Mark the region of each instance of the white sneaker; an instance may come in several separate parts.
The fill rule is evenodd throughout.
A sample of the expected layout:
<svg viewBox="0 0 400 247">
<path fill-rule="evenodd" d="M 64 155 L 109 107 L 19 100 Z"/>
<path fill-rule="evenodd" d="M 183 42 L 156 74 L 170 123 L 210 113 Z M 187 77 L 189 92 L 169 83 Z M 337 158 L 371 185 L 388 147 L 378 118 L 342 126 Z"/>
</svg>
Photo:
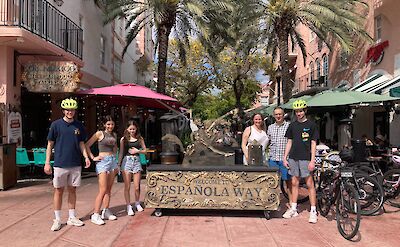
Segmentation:
<svg viewBox="0 0 400 247">
<path fill-rule="evenodd" d="M 91 222 L 97 225 L 102 225 L 106 223 L 101 219 L 101 218 L 99 214 L 95 213 L 91 216 Z"/>
<path fill-rule="evenodd" d="M 284 213 L 282 217 L 286 219 L 292 218 L 298 216 L 298 214 L 297 210 L 294 210 L 290 208 L 291 209 L 289 209 Z"/>
<path fill-rule="evenodd" d="M 108 209 L 104 209 L 102 210 L 101 219 L 105 220 L 103 219 L 110 220 L 116 220 L 117 218 L 116 216 L 112 214 L 112 212 Z"/>
<path fill-rule="evenodd" d="M 140 203 L 137 203 L 136 206 L 137 211 L 140 212 L 144 210 L 142 206 L 141 207 Z"/>
<path fill-rule="evenodd" d="M 69 218 L 67 222 L 67 225 L 79 226 L 78 227 L 85 225 L 84 224 L 81 220 L 76 217 L 72 217 L 74 218 Z"/>
<path fill-rule="evenodd" d="M 130 216 L 134 216 L 135 214 L 134 209 L 133 211 L 132 205 L 127 205 L 127 214 Z"/>
<path fill-rule="evenodd" d="M 313 224 L 317 223 L 318 219 L 317 213 L 315 212 L 310 212 L 309 220 L 308 221 L 309 223 L 313 223 Z"/>
<path fill-rule="evenodd" d="M 55 219 L 54 218 L 53 223 L 51 227 L 51 231 L 57 231 L 61 229 L 61 222 L 59 220 Z"/>
</svg>

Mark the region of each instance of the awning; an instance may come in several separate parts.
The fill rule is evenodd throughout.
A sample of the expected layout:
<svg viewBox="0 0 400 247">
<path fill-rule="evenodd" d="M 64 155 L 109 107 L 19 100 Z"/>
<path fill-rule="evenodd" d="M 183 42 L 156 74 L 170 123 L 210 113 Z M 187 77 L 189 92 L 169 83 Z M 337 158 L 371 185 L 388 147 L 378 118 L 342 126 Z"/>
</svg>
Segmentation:
<svg viewBox="0 0 400 247">
<path fill-rule="evenodd" d="M 390 89 L 400 86 L 400 75 L 384 83 L 375 89 L 374 92 L 380 94 L 385 94 L 385 95 L 389 94 Z"/>
<path fill-rule="evenodd" d="M 388 101 L 400 100 L 399 98 L 381 95 L 370 93 L 366 93 L 354 91 L 342 91 L 344 92 L 336 91 L 326 91 L 321 93 L 314 96 L 307 101 L 307 105 L 310 107 L 328 107 L 335 106 L 352 105 L 366 103 L 378 103 Z"/>
<path fill-rule="evenodd" d="M 163 94 L 158 93 L 154 91 L 147 87 L 132 83 L 127 84 L 118 84 L 111 86 L 90 89 L 86 90 L 82 90 L 77 92 L 78 94 L 89 95 L 96 95 L 102 97 L 109 96 L 108 100 L 116 104 L 120 103 L 125 104 L 130 101 L 134 101 L 136 105 L 141 105 L 146 106 L 152 108 L 162 108 L 162 109 L 171 107 L 177 109 L 182 106 L 180 102 L 176 99 Z"/>
<path fill-rule="evenodd" d="M 374 74 L 361 83 L 355 86 L 350 89 L 351 91 L 366 92 L 375 92 L 377 87 L 379 87 L 390 79 L 388 76 L 379 74 Z"/>
</svg>

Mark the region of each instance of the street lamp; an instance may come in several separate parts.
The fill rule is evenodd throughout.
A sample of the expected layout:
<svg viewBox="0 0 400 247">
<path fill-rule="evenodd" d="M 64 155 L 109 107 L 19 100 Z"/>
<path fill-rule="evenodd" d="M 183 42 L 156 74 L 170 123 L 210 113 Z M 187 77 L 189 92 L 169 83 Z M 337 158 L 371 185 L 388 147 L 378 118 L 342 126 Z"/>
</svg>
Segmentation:
<svg viewBox="0 0 400 247">
<path fill-rule="evenodd" d="M 281 72 L 281 68 L 282 67 L 278 66 L 275 72 L 275 75 L 277 83 L 277 106 L 280 106 L 281 98 L 281 76 L 282 76 Z"/>
</svg>

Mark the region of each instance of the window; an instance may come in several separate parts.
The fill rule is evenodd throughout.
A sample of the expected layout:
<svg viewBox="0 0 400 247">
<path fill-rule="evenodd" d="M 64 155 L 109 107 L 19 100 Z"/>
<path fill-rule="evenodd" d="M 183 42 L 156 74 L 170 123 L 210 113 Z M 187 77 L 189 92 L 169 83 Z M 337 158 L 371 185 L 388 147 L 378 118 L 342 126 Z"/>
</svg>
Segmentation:
<svg viewBox="0 0 400 247">
<path fill-rule="evenodd" d="M 377 42 L 377 43 L 381 41 L 382 37 L 382 18 L 379 14 L 379 16 L 375 17 L 375 39 Z"/>
<path fill-rule="evenodd" d="M 316 60 L 316 69 L 317 77 L 318 81 L 321 76 L 321 65 L 320 60 L 318 57 Z"/>
<path fill-rule="evenodd" d="M 79 27 L 83 28 L 83 16 L 81 15 L 79 15 L 79 22 L 78 23 Z"/>
<path fill-rule="evenodd" d="M 348 67 L 348 62 L 349 56 L 347 52 L 341 52 L 340 57 L 340 68 L 344 69 Z"/>
<path fill-rule="evenodd" d="M 105 55 L 106 50 L 106 46 L 105 41 L 106 43 L 105 37 L 102 35 L 101 34 L 100 41 L 100 56 L 101 64 L 104 65 L 105 65 L 106 57 L 105 59 L 106 53 Z"/>
<path fill-rule="evenodd" d="M 122 64 L 121 60 L 120 60 L 116 58 L 114 60 L 114 79 L 120 81 L 121 81 L 121 64 Z"/>
<path fill-rule="evenodd" d="M 313 62 L 310 62 L 310 84 L 312 85 L 313 84 L 314 76 L 314 66 Z"/>
<path fill-rule="evenodd" d="M 323 67 L 322 72 L 323 77 L 324 75 L 324 81 L 326 85 L 327 83 L 327 82 L 329 71 L 328 57 L 325 53 L 322 58 Z"/>
<path fill-rule="evenodd" d="M 312 42 L 316 37 L 315 31 L 314 33 L 311 29 L 310 31 L 309 42 Z"/>
</svg>

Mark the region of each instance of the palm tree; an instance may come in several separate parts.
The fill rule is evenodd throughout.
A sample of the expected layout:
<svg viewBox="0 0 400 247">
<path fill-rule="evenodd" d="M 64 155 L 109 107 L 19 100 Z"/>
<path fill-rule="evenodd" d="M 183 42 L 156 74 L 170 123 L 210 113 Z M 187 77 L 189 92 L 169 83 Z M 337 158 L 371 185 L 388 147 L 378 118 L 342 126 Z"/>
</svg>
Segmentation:
<svg viewBox="0 0 400 247">
<path fill-rule="evenodd" d="M 354 43 L 355 37 L 360 37 L 367 40 L 372 40 L 364 29 L 365 16 L 361 14 L 360 8 L 364 8 L 368 9 L 368 5 L 362 0 L 272 0 L 268 1 L 260 0 L 260 4 L 264 9 L 264 15 L 261 22 L 265 25 L 264 34 L 267 40 L 267 52 L 271 54 L 273 58 L 279 57 L 280 65 L 282 69 L 282 84 L 283 98 L 284 102 L 288 101 L 292 94 L 293 83 L 290 81 L 289 66 L 288 62 L 289 58 L 288 52 L 289 38 L 293 46 L 298 45 L 302 53 L 304 63 L 307 56 L 303 39 L 298 31 L 297 27 L 301 24 L 305 25 L 315 33 L 319 39 L 327 45 L 331 49 L 332 40 L 338 43 L 343 51 L 349 53 L 354 49 Z"/>
<path fill-rule="evenodd" d="M 157 91 L 165 94 L 165 89 L 166 67 L 168 52 L 168 43 L 171 32 L 173 30 L 180 47 L 183 59 L 184 55 L 184 45 L 189 43 L 188 37 L 193 34 L 196 23 L 205 22 L 203 14 L 206 7 L 216 5 L 222 8 L 227 6 L 224 1 L 200 0 L 109 0 L 93 0 L 103 9 L 105 16 L 105 23 L 108 23 L 119 17 L 123 17 L 127 19 L 125 28 L 128 30 L 126 38 L 126 47 L 124 48 L 123 55 L 127 48 L 142 29 L 147 25 L 154 25 L 156 32 L 156 49 L 158 49 L 158 72 Z"/>
<path fill-rule="evenodd" d="M 207 26 L 207 30 L 208 38 L 201 35 L 199 37 L 204 46 L 213 59 L 211 61 L 217 81 L 223 85 L 219 86 L 232 91 L 235 98 L 235 106 L 239 111 L 238 113 L 240 121 L 244 121 L 244 116 L 243 105 L 241 101 L 247 85 L 257 83 L 255 79 L 255 75 L 258 71 L 267 67 L 270 61 L 261 54 L 260 43 L 262 45 L 259 19 L 261 16 L 261 9 L 257 0 L 230 0 L 232 4 L 232 8 L 228 11 L 222 11 L 219 9 L 208 9 L 206 16 L 210 21 Z M 224 70 L 224 74 L 219 72 Z"/>
</svg>

